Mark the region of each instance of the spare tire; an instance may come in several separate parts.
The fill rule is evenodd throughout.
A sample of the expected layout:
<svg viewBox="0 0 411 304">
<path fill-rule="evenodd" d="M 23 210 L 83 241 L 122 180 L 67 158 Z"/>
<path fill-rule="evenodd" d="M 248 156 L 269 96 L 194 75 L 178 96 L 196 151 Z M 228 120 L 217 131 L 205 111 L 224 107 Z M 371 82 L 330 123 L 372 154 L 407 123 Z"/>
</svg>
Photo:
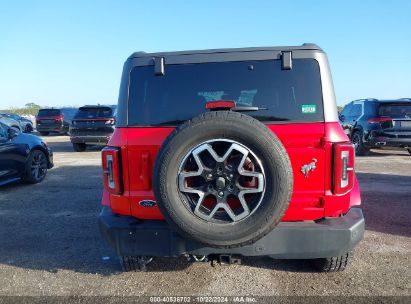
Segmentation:
<svg viewBox="0 0 411 304">
<path fill-rule="evenodd" d="M 253 243 L 271 231 L 281 220 L 289 204 L 293 187 L 293 178 L 291 164 L 286 151 L 278 138 L 263 124 L 250 116 L 230 111 L 216 111 L 205 113 L 181 125 L 171 133 L 161 147 L 156 160 L 153 177 L 153 186 L 158 206 L 169 225 L 182 236 L 202 243 L 212 247 L 223 248 L 237 247 Z"/>
</svg>

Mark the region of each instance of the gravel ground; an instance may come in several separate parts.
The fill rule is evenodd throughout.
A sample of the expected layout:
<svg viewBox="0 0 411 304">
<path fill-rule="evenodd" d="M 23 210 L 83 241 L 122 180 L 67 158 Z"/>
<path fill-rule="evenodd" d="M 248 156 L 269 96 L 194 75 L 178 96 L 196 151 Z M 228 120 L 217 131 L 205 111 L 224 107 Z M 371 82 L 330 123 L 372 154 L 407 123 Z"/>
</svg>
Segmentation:
<svg viewBox="0 0 411 304">
<path fill-rule="evenodd" d="M 157 259 L 150 266 L 151 271 L 146 273 L 122 273 L 116 256 L 100 237 L 96 223 L 99 210 L 102 187 L 99 150 L 95 149 L 82 153 L 74 153 L 67 136 L 51 136 L 46 138 L 55 151 L 55 167 L 49 173 L 45 181 L 37 185 L 17 184 L 1 188 L 0 193 L 0 295 L 98 295 L 102 296 L 163 295 L 167 296 L 178 295 L 230 296 L 247 295 L 331 295 L 372 296 L 411 295 L 411 157 L 404 151 L 378 151 L 367 157 L 357 158 L 356 170 L 362 193 L 364 214 L 366 218 L 366 231 L 365 238 L 356 249 L 353 263 L 345 272 L 332 274 L 315 273 L 307 261 L 274 260 L 267 258 L 251 258 L 244 260 L 242 265 L 212 267 L 205 263 L 189 263 L 182 259 Z"/>
</svg>

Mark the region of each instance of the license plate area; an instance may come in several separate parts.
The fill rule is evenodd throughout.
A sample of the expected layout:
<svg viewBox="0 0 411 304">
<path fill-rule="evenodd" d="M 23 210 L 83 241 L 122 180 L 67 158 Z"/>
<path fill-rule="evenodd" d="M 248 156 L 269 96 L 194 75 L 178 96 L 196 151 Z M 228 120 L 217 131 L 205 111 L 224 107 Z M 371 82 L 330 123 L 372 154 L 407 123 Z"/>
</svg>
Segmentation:
<svg viewBox="0 0 411 304">
<path fill-rule="evenodd" d="M 402 127 L 411 128 L 411 120 L 409 121 L 399 121 L 400 125 L 400 127 Z"/>
<path fill-rule="evenodd" d="M 411 120 L 396 120 L 392 121 L 394 122 L 394 127 L 397 128 L 411 128 Z"/>
<path fill-rule="evenodd" d="M 40 120 L 40 123 L 43 124 L 50 124 L 48 125 L 53 124 L 57 121 L 53 120 Z"/>
</svg>

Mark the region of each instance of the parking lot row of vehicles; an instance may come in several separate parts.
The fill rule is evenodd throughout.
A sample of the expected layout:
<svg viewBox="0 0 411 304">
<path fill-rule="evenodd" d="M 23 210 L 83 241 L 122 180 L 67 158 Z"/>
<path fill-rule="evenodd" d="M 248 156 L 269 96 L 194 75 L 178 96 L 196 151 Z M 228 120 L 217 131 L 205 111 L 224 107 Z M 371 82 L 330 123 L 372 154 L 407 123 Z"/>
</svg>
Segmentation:
<svg viewBox="0 0 411 304">
<path fill-rule="evenodd" d="M 60 134 L 69 134 L 73 147 L 74 151 L 79 152 L 85 151 L 88 145 L 105 145 L 114 131 L 115 125 L 115 112 L 116 106 L 110 105 L 88 105 L 76 109 L 72 108 L 50 109 L 40 109 L 36 118 L 36 127 L 41 135 L 48 135 L 52 132 L 56 132 Z"/>
<path fill-rule="evenodd" d="M 0 185 L 2 185 L 17 181 L 24 181 L 30 183 L 38 183 L 44 180 L 48 169 L 53 168 L 53 154 L 52 150 L 42 138 L 32 134 L 25 134 L 34 131 L 33 123 L 30 120 L 15 114 L 5 113 L 0 113 Z M 108 141 L 114 130 L 115 122 L 115 106 L 111 106 L 92 105 L 78 108 L 61 108 L 57 109 L 53 108 L 40 109 L 36 118 L 36 130 L 43 136 L 48 135 L 52 132 L 56 132 L 60 134 L 69 134 L 73 145 L 74 151 L 80 152 L 86 150 L 87 145 L 105 145 Z"/>
<path fill-rule="evenodd" d="M 405 148 L 411 156 L 411 98 L 380 100 L 373 98 L 355 100 L 345 105 L 338 117 L 341 125 L 355 147 L 356 156 L 367 155 L 372 148 L 391 147 Z M 36 117 L 36 129 L 41 135 L 45 136 L 51 133 L 69 134 L 75 152 L 84 152 L 88 145 L 105 145 L 114 131 L 115 126 L 116 106 L 112 105 L 90 105 L 77 108 L 50 108 L 40 109 Z M 16 114 L 8 113 L 0 113 L 0 122 L 22 132 L 29 133 L 34 130 L 33 122 L 29 119 Z"/>
</svg>

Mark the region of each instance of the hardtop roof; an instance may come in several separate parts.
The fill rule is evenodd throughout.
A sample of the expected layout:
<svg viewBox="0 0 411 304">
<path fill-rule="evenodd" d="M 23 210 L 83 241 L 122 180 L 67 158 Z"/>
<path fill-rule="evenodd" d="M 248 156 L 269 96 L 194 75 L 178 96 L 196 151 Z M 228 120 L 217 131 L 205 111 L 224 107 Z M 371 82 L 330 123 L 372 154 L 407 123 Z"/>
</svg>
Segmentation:
<svg viewBox="0 0 411 304">
<path fill-rule="evenodd" d="M 102 108 L 112 108 L 112 109 L 116 107 L 118 105 L 102 105 L 98 104 L 100 105 L 85 105 L 78 108 L 79 109 L 88 109 L 91 108 L 89 109 L 97 108 L 95 109 Z"/>
<path fill-rule="evenodd" d="M 354 100 L 353 102 L 359 101 L 366 102 L 383 103 L 411 103 L 411 98 L 390 99 L 380 99 L 372 98 L 368 98 L 366 99 L 362 99 Z"/>
<path fill-rule="evenodd" d="M 159 52 L 147 53 L 143 51 L 135 52 L 128 57 L 130 58 L 155 57 L 162 57 L 183 55 L 200 54 L 226 53 L 235 52 L 246 52 L 269 51 L 283 51 L 304 50 L 311 51 L 315 50 L 319 51 L 323 51 L 318 45 L 311 43 L 305 43 L 300 46 L 287 46 L 265 47 L 259 47 L 237 48 L 228 48 L 216 49 L 194 50 L 179 51 L 169 52 Z"/>
</svg>

